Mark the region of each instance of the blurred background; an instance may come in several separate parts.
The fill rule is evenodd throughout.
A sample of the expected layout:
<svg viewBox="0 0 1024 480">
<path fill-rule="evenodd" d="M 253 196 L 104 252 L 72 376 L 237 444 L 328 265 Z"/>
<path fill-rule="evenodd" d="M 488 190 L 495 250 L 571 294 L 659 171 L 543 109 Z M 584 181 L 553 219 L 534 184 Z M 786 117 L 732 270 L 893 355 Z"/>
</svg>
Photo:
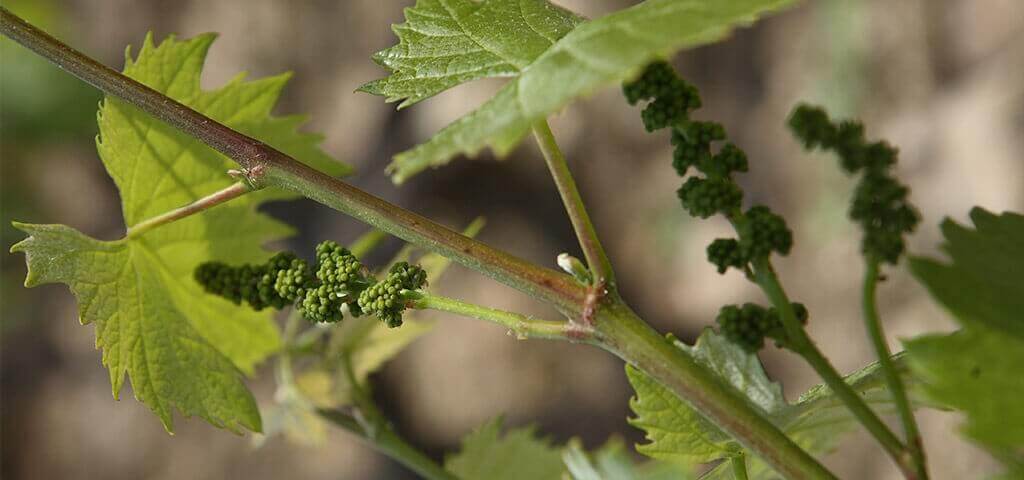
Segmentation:
<svg viewBox="0 0 1024 480">
<path fill-rule="evenodd" d="M 697 116 L 721 121 L 750 156 L 752 173 L 740 176 L 749 200 L 783 211 L 796 235 L 794 252 L 776 263 L 789 292 L 813 312 L 809 331 L 841 372 L 850 372 L 871 360 L 858 312 L 861 269 L 858 232 L 844 218 L 851 185 L 831 157 L 805 154 L 783 128 L 786 115 L 799 99 L 825 104 L 835 115 L 863 117 L 871 138 L 885 137 L 901 148 L 900 171 L 925 219 L 909 244 L 917 254 L 935 253 L 943 216 L 963 221 L 970 207 L 1024 211 L 1024 7 L 1019 0 L 812 1 L 771 17 L 721 43 L 678 54 L 674 61 L 680 72 L 701 89 L 705 106 Z M 420 175 L 398 189 L 382 173 L 391 155 L 411 147 L 488 98 L 502 82 L 480 80 L 399 112 L 379 98 L 352 92 L 360 84 L 384 75 L 369 55 L 396 42 L 388 25 L 401 22 L 406 1 L 136 0 L 7 0 L 2 4 L 107 64 L 121 69 L 125 45 L 139 45 L 146 32 L 186 37 L 209 31 L 221 32 L 207 62 L 203 85 L 212 89 L 245 69 L 255 77 L 295 71 L 278 113 L 310 113 L 309 130 L 326 134 L 325 151 L 359 169 L 351 183 L 456 228 L 483 214 L 490 221 L 480 238 L 528 259 L 551 266 L 560 251 L 578 253 L 573 234 L 539 153 L 529 141 L 500 163 L 487 154 Z M 2 253 L 0 259 L 2 474 L 3 478 L 311 478 L 412 478 L 409 473 L 342 432 L 332 432 L 319 449 L 297 445 L 278 436 L 257 449 L 251 440 L 180 418 L 174 437 L 128 391 L 115 403 L 90 327 L 79 326 L 74 300 L 63 285 L 23 289 L 24 257 Z M 500 327 L 438 314 L 436 327 L 372 378 L 378 400 L 407 438 L 437 458 L 456 448 L 461 435 L 502 413 L 511 427 L 534 423 L 543 434 L 560 443 L 576 435 L 593 447 L 616 435 L 636 443 L 643 436 L 625 422 L 631 392 L 618 359 L 588 347 L 512 339 Z M 692 341 L 722 304 L 762 300 L 761 294 L 734 272 L 720 277 L 704 259 L 704 246 L 729 229 L 723 220 L 693 221 L 678 206 L 668 135 L 644 133 L 637 109 L 629 107 L 614 87 L 564 110 L 552 123 L 618 273 L 624 296 L 655 327 Z M 10 227 L 10 220 L 67 224 L 101 239 L 123 235 L 119 199 L 94 150 L 97 92 L 5 40 L 0 41 L 0 227 L 4 252 L 24 235 Z M 881 290 L 881 309 L 894 349 L 898 339 L 954 326 L 901 268 L 895 268 Z M 996 468 L 984 454 L 954 436 L 956 415 L 927 411 L 920 416 L 936 479 L 978 478 Z M 295 224 L 302 233 L 287 246 L 306 250 L 322 239 L 351 240 L 367 229 L 357 222 L 306 200 L 268 206 L 268 211 Z M 552 313 L 523 295 L 455 266 L 437 286 L 442 294 L 542 316 Z M 855 433 L 825 462 L 845 479 L 898 478 L 891 464 L 864 434 Z M 763 356 L 768 371 L 793 399 L 817 381 L 811 370 L 791 355 L 769 348 Z M 624 1 L 563 0 L 558 3 L 592 18 L 631 4 Z M 274 375 L 266 367 L 250 383 L 262 405 L 271 402 Z M 370 262 L 382 261 L 401 246 L 392 239 Z"/>
</svg>

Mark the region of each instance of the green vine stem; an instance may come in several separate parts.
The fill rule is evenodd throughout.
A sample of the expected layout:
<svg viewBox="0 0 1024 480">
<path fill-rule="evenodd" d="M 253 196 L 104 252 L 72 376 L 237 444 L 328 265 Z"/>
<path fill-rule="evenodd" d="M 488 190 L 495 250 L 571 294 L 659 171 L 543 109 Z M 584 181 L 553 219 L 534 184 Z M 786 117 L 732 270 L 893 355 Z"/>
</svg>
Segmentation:
<svg viewBox="0 0 1024 480">
<path fill-rule="evenodd" d="M 318 414 L 335 425 L 355 435 L 366 443 L 370 447 L 400 463 L 424 478 L 430 480 L 459 480 L 455 476 L 443 468 L 436 462 L 411 445 L 389 428 L 384 428 L 374 431 L 367 429 L 358 419 L 351 415 L 341 411 L 321 409 Z"/>
<path fill-rule="evenodd" d="M 542 153 L 564 204 L 568 215 L 596 284 L 614 286 L 614 275 L 610 261 L 601 244 L 565 159 L 548 124 L 544 119 L 533 125 L 533 134 Z"/>
<path fill-rule="evenodd" d="M 351 359 L 347 354 L 342 367 L 350 385 L 354 408 L 351 418 L 359 430 L 350 429 L 351 425 L 341 426 L 364 439 L 374 448 L 407 467 L 428 480 L 456 480 L 455 476 L 409 443 L 396 432 L 391 424 L 373 401 L 370 392 L 359 383 L 352 369 Z M 331 415 L 327 415 L 321 410 L 321 416 L 337 424 Z"/>
<path fill-rule="evenodd" d="M 416 293 L 416 298 L 411 301 L 412 308 L 438 310 L 494 323 L 507 328 L 510 333 L 521 339 L 527 338 L 564 340 L 580 342 L 589 340 L 593 332 L 587 326 L 571 322 L 540 320 L 519 314 L 486 307 L 446 297 L 424 293 Z"/>
<path fill-rule="evenodd" d="M 844 381 L 842 377 L 809 338 L 802 324 L 796 317 L 789 299 L 783 289 L 770 263 L 766 260 L 754 262 L 753 269 L 755 281 L 778 311 L 782 323 L 793 350 L 804 358 L 857 419 L 880 444 L 901 469 L 907 478 L 913 478 L 913 469 L 907 454 L 907 448 L 870 408 L 851 386 Z"/>
<path fill-rule="evenodd" d="M 876 292 L 879 279 L 880 262 L 873 258 L 867 258 L 864 278 L 862 304 L 865 326 L 874 349 L 904 430 L 907 448 L 911 455 L 917 480 L 927 480 L 929 476 L 919 431 L 907 394 L 891 355 L 877 309 Z"/>
<path fill-rule="evenodd" d="M 576 312 L 586 295 L 586 290 L 567 274 L 538 266 L 465 236 L 415 213 L 403 209 L 341 181 L 324 174 L 257 140 L 235 131 L 150 88 L 103 65 L 63 43 L 14 15 L 4 7 L 0 7 L 0 32 L 15 41 L 104 92 L 127 102 L 180 130 L 198 139 L 237 162 L 242 168 L 244 177 L 252 187 L 277 186 L 299 193 L 406 241 L 438 253 L 515 288 L 552 303 L 565 312 Z"/>
<path fill-rule="evenodd" d="M 733 437 L 742 445 L 760 457 L 785 478 L 794 480 L 813 479 L 835 479 L 832 474 L 752 407 L 737 391 L 722 384 L 721 380 L 648 325 L 617 297 L 617 293 L 611 292 L 598 313 L 595 324 L 595 342 L 656 380 Z"/>
<path fill-rule="evenodd" d="M 246 182 L 238 182 L 232 185 L 184 206 L 145 220 L 127 229 L 126 238 L 135 238 L 154 228 L 192 215 L 237 198 L 253 190 Z"/>
<path fill-rule="evenodd" d="M 535 265 L 457 233 L 424 217 L 400 208 L 313 169 L 258 141 L 235 131 L 91 59 L 0 7 L 0 32 L 97 88 L 135 106 L 232 158 L 242 167 L 245 178 L 252 187 L 278 186 L 298 193 L 347 214 L 376 228 L 452 260 L 553 305 L 569 318 L 578 318 L 593 295 L 569 275 Z M 636 316 L 612 290 L 608 296 L 598 299 L 602 308 L 596 310 L 593 343 L 613 353 L 648 374 L 692 405 L 712 422 L 717 424 L 788 479 L 834 479 L 825 468 L 749 405 L 746 401 Z M 408 445 L 384 432 L 375 447 L 389 455 L 425 459 L 414 467 L 429 471 L 437 466 L 414 450 L 406 454 Z M 323 412 L 336 424 L 363 436 L 367 434 L 358 423 L 338 412 Z"/>
<path fill-rule="evenodd" d="M 353 382 L 352 384 L 353 396 L 356 402 L 357 415 L 337 410 L 317 409 L 316 413 L 326 420 L 356 436 L 365 444 L 408 468 L 428 480 L 458 480 L 454 476 L 430 458 L 407 442 L 388 425 L 385 418 L 371 402 L 363 389 Z M 291 350 L 286 347 L 279 356 L 275 371 L 279 388 L 294 388 L 294 377 L 291 360 Z M 288 317 L 282 337 L 286 345 L 299 340 L 302 336 L 297 334 L 300 326 L 305 320 L 294 310 Z M 351 381 L 352 376 L 350 367 L 347 372 Z"/>
<path fill-rule="evenodd" d="M 352 392 L 358 411 L 357 415 L 335 410 L 318 409 L 317 414 L 339 427 L 355 435 L 369 446 L 410 469 L 428 480 L 455 480 L 456 478 L 437 463 L 407 442 L 390 427 L 382 413 L 378 410 L 364 390 L 354 380 L 348 360 L 346 358 L 346 373 L 352 386 Z M 278 384 L 286 388 L 295 388 L 291 360 L 291 348 L 285 348 L 279 357 L 276 372 Z M 287 318 L 282 338 L 286 345 L 302 341 L 302 335 L 297 335 L 300 326 L 305 320 L 294 310 Z M 361 240 L 376 241 L 366 235 Z M 362 242 L 357 242 L 353 248 L 360 246 Z M 321 331 L 319 328 L 311 331 Z"/>
</svg>

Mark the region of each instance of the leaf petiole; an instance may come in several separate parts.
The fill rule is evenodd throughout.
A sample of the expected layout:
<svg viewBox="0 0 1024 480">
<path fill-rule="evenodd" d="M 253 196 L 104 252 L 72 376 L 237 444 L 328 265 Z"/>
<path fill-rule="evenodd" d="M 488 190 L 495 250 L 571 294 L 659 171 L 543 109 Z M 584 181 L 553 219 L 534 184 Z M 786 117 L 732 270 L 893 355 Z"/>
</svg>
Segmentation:
<svg viewBox="0 0 1024 480">
<path fill-rule="evenodd" d="M 128 227 L 125 238 L 136 238 L 148 231 L 158 227 L 209 209 L 239 197 L 257 189 L 242 181 L 206 196 L 186 205 L 140 222 L 133 226 Z"/>
<path fill-rule="evenodd" d="M 745 459 L 745 455 L 739 454 L 734 456 L 730 457 L 730 461 L 732 468 L 734 480 L 748 480 L 748 477 Z"/>
<path fill-rule="evenodd" d="M 904 385 L 892 360 L 891 355 L 877 309 L 876 292 L 879 276 L 880 262 L 875 258 L 867 258 L 862 297 L 864 321 L 887 385 L 890 391 L 905 434 L 906 447 L 910 454 L 917 480 L 928 480 L 928 474 L 919 431 Z"/>
<path fill-rule="evenodd" d="M 486 321 L 506 327 L 510 333 L 521 339 L 532 338 L 565 340 L 577 342 L 590 340 L 594 332 L 589 327 L 572 322 L 541 320 L 516 313 L 486 307 L 446 297 L 416 291 L 416 298 L 410 301 L 412 308 L 437 310 Z"/>
<path fill-rule="evenodd" d="M 533 134 L 542 153 L 558 190 L 583 252 L 596 284 L 614 285 L 614 275 L 610 261 L 602 246 L 568 166 L 564 155 L 560 149 L 548 124 L 544 119 L 534 124 Z"/>
<path fill-rule="evenodd" d="M 828 386 L 892 458 L 905 474 L 913 470 L 907 461 L 907 448 L 895 435 L 892 431 L 841 376 L 808 336 L 801 322 L 797 319 L 791 303 L 768 260 L 754 261 L 753 268 L 755 281 L 777 310 L 792 349 L 806 360 Z"/>
<path fill-rule="evenodd" d="M 310 167 L 260 141 L 236 131 L 143 84 L 115 71 L 67 45 L 13 14 L 4 7 L 0 7 L 0 33 L 40 55 L 68 72 L 108 94 L 133 105 L 215 149 L 238 163 L 247 182 L 254 187 L 277 186 L 299 194 L 328 206 L 406 241 L 443 255 L 465 266 L 550 303 L 564 312 L 578 312 L 587 292 L 569 275 L 536 265 L 460 234 L 429 219 L 399 207 Z"/>
</svg>

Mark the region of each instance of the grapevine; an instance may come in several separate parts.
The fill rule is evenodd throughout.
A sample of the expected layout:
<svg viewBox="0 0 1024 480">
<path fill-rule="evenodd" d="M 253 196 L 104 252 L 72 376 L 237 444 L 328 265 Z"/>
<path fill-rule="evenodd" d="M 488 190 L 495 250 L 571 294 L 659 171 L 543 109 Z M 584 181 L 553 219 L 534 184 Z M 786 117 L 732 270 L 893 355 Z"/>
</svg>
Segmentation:
<svg viewBox="0 0 1024 480">
<path fill-rule="evenodd" d="M 346 314 L 356 317 L 366 314 L 374 315 L 389 327 L 397 327 L 402 325 L 402 312 L 408 307 L 407 300 L 411 293 L 424 287 L 426 283 L 426 273 L 421 267 L 402 262 L 394 264 L 383 280 L 378 281 L 349 250 L 332 241 L 324 241 L 316 246 L 316 268 L 311 268 L 308 263 L 290 252 L 277 253 L 264 264 L 229 266 L 217 261 L 201 263 L 195 270 L 194 277 L 206 292 L 223 297 L 238 305 L 243 301 L 256 310 L 271 307 L 279 310 L 291 304 L 311 323 L 335 323 L 342 320 Z"/>
</svg>

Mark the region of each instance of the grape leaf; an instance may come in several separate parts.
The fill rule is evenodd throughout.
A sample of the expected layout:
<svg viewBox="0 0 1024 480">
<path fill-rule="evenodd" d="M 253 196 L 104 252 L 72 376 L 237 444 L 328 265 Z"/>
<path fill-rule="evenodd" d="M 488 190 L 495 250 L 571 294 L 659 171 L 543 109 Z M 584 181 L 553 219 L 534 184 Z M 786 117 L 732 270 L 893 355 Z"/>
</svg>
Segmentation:
<svg viewBox="0 0 1024 480">
<path fill-rule="evenodd" d="M 346 319 L 336 332 L 335 338 L 339 340 L 336 350 L 338 354 L 337 359 L 350 362 L 346 368 L 350 368 L 355 381 L 362 385 L 369 375 L 377 370 L 386 362 L 402 351 L 408 345 L 431 330 L 434 322 L 414 319 L 419 312 L 406 312 L 402 328 L 389 328 L 373 316 Z M 349 378 L 342 365 L 334 365 L 337 382 L 334 388 L 334 407 L 345 405 L 351 401 Z"/>
<path fill-rule="evenodd" d="M 459 478 L 466 480 L 486 479 L 491 480 L 560 480 L 566 469 L 562 462 L 560 450 L 549 443 L 536 437 L 533 428 L 522 428 L 509 431 L 502 435 L 502 420 L 498 418 L 483 425 L 463 439 L 461 451 L 446 458 L 444 467 Z"/>
<path fill-rule="evenodd" d="M 330 368 L 336 370 L 337 383 L 336 388 L 335 407 L 346 404 L 351 401 L 348 390 L 348 374 L 335 360 L 346 360 L 356 383 L 363 384 L 368 376 L 418 338 L 431 331 L 434 325 L 432 321 L 420 319 L 429 312 L 410 310 L 405 313 L 405 322 L 401 328 L 389 328 L 383 323 L 370 316 L 350 319 L 334 330 L 332 357 L 327 363 L 333 363 Z M 428 284 L 436 282 L 451 264 L 450 260 L 435 253 L 425 253 L 414 262 L 420 265 L 427 274 Z M 483 217 L 477 217 L 461 233 L 472 238 L 477 236 L 485 224 Z M 413 254 L 418 248 L 406 245 L 391 262 L 410 261 Z"/>
<path fill-rule="evenodd" d="M 920 379 L 922 393 L 940 404 L 966 413 L 967 420 L 962 432 L 969 438 L 980 444 L 1010 468 L 1024 470 L 1024 410 L 1020 401 L 1024 396 L 1024 377 L 1021 373 L 1021 367 L 1024 363 L 1024 341 L 990 328 L 980 326 L 967 328 L 951 335 L 926 335 L 904 342 L 909 356 L 911 370 Z"/>
<path fill-rule="evenodd" d="M 1024 361 L 1024 287 L 1020 280 L 1024 267 L 1024 216 L 1013 213 L 994 214 L 975 207 L 970 215 L 975 227 L 971 229 L 947 220 L 942 225 L 946 250 L 953 261 L 948 265 L 922 257 L 911 258 L 911 271 L 928 289 L 932 295 L 952 312 L 964 329 L 951 335 L 926 335 L 905 342 L 913 372 L 920 377 L 923 392 L 929 399 L 965 413 L 967 418 L 963 431 L 967 437 L 982 445 L 1013 472 L 1024 471 L 1024 412 L 1020 400 L 1024 395 L 1024 378 L 1019 370 Z"/>
<path fill-rule="evenodd" d="M 801 446 L 813 454 L 823 454 L 834 448 L 841 434 L 853 429 L 858 423 L 825 385 L 810 389 L 794 404 L 787 403 L 778 384 L 769 380 L 756 356 L 745 352 L 708 328 L 692 347 L 677 342 L 678 346 L 743 394 L 751 404 Z M 742 450 L 728 435 L 691 408 L 671 392 L 640 371 L 627 366 L 627 376 L 637 395 L 629 402 L 636 416 L 629 422 L 645 431 L 649 443 L 637 446 L 638 451 L 653 458 L 687 464 L 705 463 L 736 455 Z M 878 364 L 872 364 L 845 378 L 875 410 L 885 413 L 893 410 Z M 751 453 L 747 452 L 749 472 L 751 478 L 773 478 L 771 469 Z M 726 462 L 710 472 L 706 478 L 731 478 L 731 470 Z"/>
<path fill-rule="evenodd" d="M 649 62 L 679 50 L 713 42 L 725 37 L 734 26 L 753 23 L 758 16 L 791 4 L 794 0 L 727 0 L 712 2 L 693 0 L 648 0 L 640 4 L 579 25 L 538 56 L 488 102 L 443 129 L 426 142 L 396 156 L 390 167 L 395 182 L 400 183 L 428 167 L 442 166 L 461 153 L 472 157 L 488 146 L 500 157 L 505 155 L 527 134 L 534 123 L 560 110 L 576 98 L 587 95 L 604 86 L 617 84 L 634 76 Z M 479 32 L 487 42 L 497 42 L 509 34 L 500 28 Z M 470 66 L 480 68 L 487 64 L 456 56 L 450 60 L 464 69 Z M 408 35 L 403 51 L 412 51 L 418 38 Z M 435 85 L 432 80 L 420 80 L 428 83 L 421 89 L 429 93 Z M 431 42 L 443 43 L 442 39 L 431 38 Z M 416 87 L 405 86 L 407 90 L 417 91 Z M 468 55 L 477 55 L 471 47 Z M 386 93 L 368 88 L 372 93 Z M 534 47 L 522 51 L 536 52 Z"/>
<path fill-rule="evenodd" d="M 280 339 L 270 311 L 254 312 L 204 292 L 191 278 L 196 265 L 211 258 L 232 263 L 261 262 L 270 254 L 259 245 L 290 234 L 291 228 L 256 211 L 257 204 L 270 198 L 289 198 L 284 192 L 267 191 L 250 194 L 229 203 L 138 235 L 111 242 L 92 239 L 67 226 L 15 224 L 31 236 L 11 248 L 25 253 L 29 271 L 25 284 L 66 283 L 78 300 L 81 322 L 96 324 L 97 346 L 103 349 L 102 361 L 108 367 L 114 397 L 119 395 L 126 375 L 131 379 L 134 395 L 156 413 L 168 431 L 173 431 L 172 409 L 199 416 L 213 425 L 239 431 L 241 427 L 256 431 L 262 428 L 257 408 L 239 373 L 252 373 L 255 364 L 280 347 Z M 215 151 L 124 102 L 108 97 L 100 107 L 97 146 L 101 159 L 120 191 L 124 221 L 129 226 L 195 200 L 234 182 L 225 172 L 234 163 Z M 270 113 L 289 75 L 281 75 L 244 83 L 242 74 L 218 90 L 200 90 L 200 74 L 208 49 L 216 36 L 209 34 L 182 41 L 171 37 L 157 46 L 148 34 L 136 59 L 126 52 L 125 74 L 222 122 L 331 173 L 340 175 L 348 169 L 319 150 L 320 137 L 295 131 L 305 120 L 300 116 L 274 117 Z"/>
<path fill-rule="evenodd" d="M 372 59 L 392 72 L 389 76 L 363 85 L 358 90 L 385 97 L 387 102 L 403 100 L 399 107 L 404 108 L 460 84 L 480 78 L 516 76 L 556 41 L 574 28 L 583 19 L 544 0 L 418 0 L 414 7 L 405 9 L 406 23 L 392 26 L 400 44 L 376 53 Z"/>
<path fill-rule="evenodd" d="M 294 384 L 283 383 L 279 385 L 274 404 L 265 409 L 265 435 L 256 440 L 257 446 L 262 445 L 267 437 L 281 433 L 299 444 L 318 447 L 324 441 L 327 424 L 317 413 L 317 409 L 336 409 L 353 403 L 353 380 L 366 391 L 370 390 L 366 385 L 367 377 L 411 343 L 432 329 L 433 322 L 416 318 L 426 312 L 407 310 L 402 328 L 389 328 L 381 322 L 369 316 L 348 319 L 331 329 L 330 351 L 320 363 L 297 375 L 291 372 L 291 364 L 283 365 L 279 362 L 278 368 L 287 368 L 287 375 L 278 375 L 278 379 L 295 377 Z M 428 283 L 434 283 L 450 267 L 450 260 L 435 253 L 425 253 L 416 261 L 427 273 Z M 381 232 L 370 232 L 348 247 L 358 257 L 362 257 L 385 237 Z M 396 255 L 392 262 L 411 261 L 418 248 L 408 243 Z M 485 225 L 483 217 L 477 217 L 463 231 L 464 236 L 475 237 Z M 320 335 L 327 332 L 319 329 Z"/>
<path fill-rule="evenodd" d="M 943 247 L 953 261 L 947 265 L 930 259 L 918 257 L 911 259 L 910 264 L 913 273 L 928 289 L 934 297 L 957 316 L 967 322 L 982 324 L 1024 340 L 1024 285 L 1020 278 L 1024 270 L 1024 216 L 1009 212 L 997 215 L 975 207 L 969 214 L 975 226 L 973 230 L 947 219 L 941 226 L 946 241 Z"/>
<path fill-rule="evenodd" d="M 571 440 L 563 453 L 563 459 L 569 471 L 571 480 L 681 480 L 693 478 L 691 468 L 667 462 L 649 461 L 640 465 L 635 462 L 621 440 L 613 438 L 591 455 L 586 452 L 578 440 Z"/>
</svg>

